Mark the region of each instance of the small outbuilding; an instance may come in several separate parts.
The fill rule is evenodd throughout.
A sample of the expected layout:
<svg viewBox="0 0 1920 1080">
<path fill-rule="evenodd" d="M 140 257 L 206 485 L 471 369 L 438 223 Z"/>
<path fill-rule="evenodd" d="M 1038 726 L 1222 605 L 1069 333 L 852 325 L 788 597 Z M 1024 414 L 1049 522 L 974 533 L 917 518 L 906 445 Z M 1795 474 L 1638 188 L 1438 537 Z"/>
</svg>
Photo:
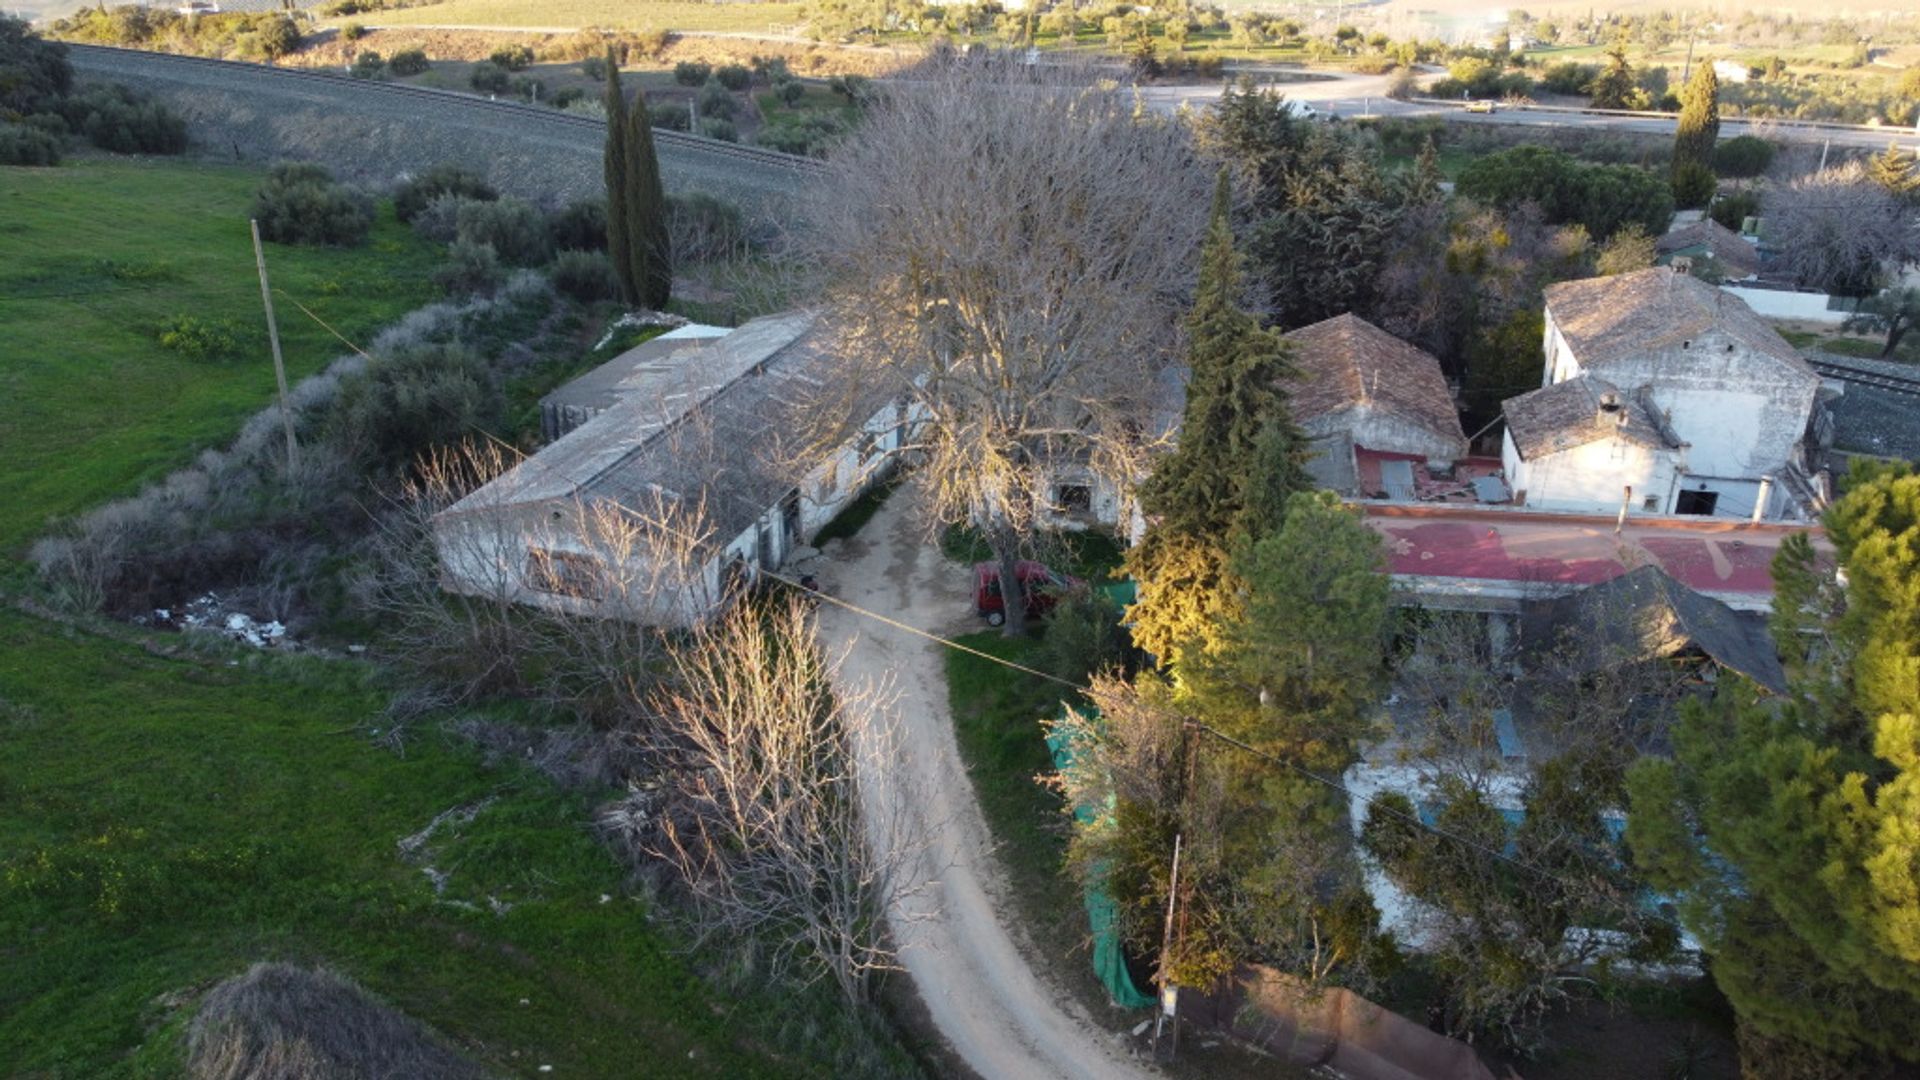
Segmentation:
<svg viewBox="0 0 1920 1080">
<path fill-rule="evenodd" d="M 1343 435 L 1359 450 L 1424 457 L 1434 464 L 1450 464 L 1467 454 L 1468 444 L 1453 398 L 1436 357 L 1353 315 L 1345 314 L 1289 332 L 1286 337 L 1294 346 L 1299 377 L 1290 388 L 1293 419 L 1312 440 Z"/>
</svg>

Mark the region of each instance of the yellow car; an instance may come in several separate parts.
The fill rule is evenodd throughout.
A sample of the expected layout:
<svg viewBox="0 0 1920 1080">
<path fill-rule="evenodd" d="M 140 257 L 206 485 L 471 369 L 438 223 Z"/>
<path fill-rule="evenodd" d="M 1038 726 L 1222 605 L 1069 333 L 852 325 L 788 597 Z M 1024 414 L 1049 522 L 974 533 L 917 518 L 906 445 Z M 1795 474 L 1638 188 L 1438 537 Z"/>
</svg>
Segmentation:
<svg viewBox="0 0 1920 1080">
<path fill-rule="evenodd" d="M 1469 102 L 1465 107 L 1465 111 L 1469 113 L 1477 113 L 1492 114 L 1496 112 L 1496 103 L 1491 100 L 1478 100 Z"/>
</svg>

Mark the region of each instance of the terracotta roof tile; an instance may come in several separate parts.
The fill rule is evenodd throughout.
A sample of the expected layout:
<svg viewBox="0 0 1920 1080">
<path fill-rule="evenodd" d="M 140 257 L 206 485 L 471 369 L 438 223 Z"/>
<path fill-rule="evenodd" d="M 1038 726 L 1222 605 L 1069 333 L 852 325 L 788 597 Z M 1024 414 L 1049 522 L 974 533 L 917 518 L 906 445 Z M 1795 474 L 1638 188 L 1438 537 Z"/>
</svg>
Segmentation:
<svg viewBox="0 0 1920 1080">
<path fill-rule="evenodd" d="M 1436 357 L 1349 313 L 1289 332 L 1286 336 L 1295 346 L 1295 363 L 1301 375 L 1290 389 L 1295 421 L 1301 422 L 1363 404 L 1395 414 L 1443 438 L 1466 442 L 1456 409 Z"/>
<path fill-rule="evenodd" d="M 1508 429 L 1521 458 L 1528 461 L 1611 437 L 1619 437 L 1631 443 L 1655 449 L 1673 448 L 1679 444 L 1650 404 L 1637 395 L 1622 392 L 1612 384 L 1595 376 L 1580 376 L 1505 401 L 1502 406 Z"/>
<path fill-rule="evenodd" d="M 1624 274 L 1559 283 L 1546 288 L 1546 309 L 1583 369 L 1598 370 L 1611 361 L 1651 349 L 1698 338 L 1716 329 L 1760 353 L 1777 359 L 1811 377 L 1812 373 L 1799 353 L 1743 301 L 1714 286 L 1663 266 Z"/>
</svg>

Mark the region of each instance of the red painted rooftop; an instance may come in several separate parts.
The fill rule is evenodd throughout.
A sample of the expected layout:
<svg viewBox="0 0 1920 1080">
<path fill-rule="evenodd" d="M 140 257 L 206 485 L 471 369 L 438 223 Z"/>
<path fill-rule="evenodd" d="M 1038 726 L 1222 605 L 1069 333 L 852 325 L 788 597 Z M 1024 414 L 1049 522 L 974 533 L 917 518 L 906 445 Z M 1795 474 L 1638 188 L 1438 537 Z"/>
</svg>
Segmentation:
<svg viewBox="0 0 1920 1080">
<path fill-rule="evenodd" d="M 1721 520 L 1631 517 L 1617 535 L 1613 517 L 1441 505 L 1361 503 L 1368 525 L 1385 538 L 1392 573 L 1519 584 L 1588 585 L 1606 581 L 1642 564 L 1654 563 L 1694 591 L 1769 596 L 1774 591 L 1769 566 L 1783 539 L 1797 532 L 1812 532 L 1817 548 L 1828 549 L 1818 526 L 1738 523 Z"/>
</svg>

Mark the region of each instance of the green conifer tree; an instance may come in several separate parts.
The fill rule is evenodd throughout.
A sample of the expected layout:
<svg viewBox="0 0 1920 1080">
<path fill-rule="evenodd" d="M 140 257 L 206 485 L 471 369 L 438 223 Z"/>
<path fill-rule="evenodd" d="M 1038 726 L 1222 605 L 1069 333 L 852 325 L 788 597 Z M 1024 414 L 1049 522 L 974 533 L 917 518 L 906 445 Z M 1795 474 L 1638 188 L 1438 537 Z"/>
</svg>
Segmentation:
<svg viewBox="0 0 1920 1080">
<path fill-rule="evenodd" d="M 1717 186 L 1712 165 L 1720 125 L 1717 96 L 1718 92 L 1717 75 L 1711 63 L 1703 61 L 1695 70 L 1682 91 L 1682 106 L 1677 124 L 1671 176 L 1677 203 L 1685 207 L 1705 206 Z"/>
<path fill-rule="evenodd" d="M 622 301 L 630 306 L 640 302 L 640 292 L 634 275 L 631 255 L 628 165 L 630 156 L 627 144 L 629 132 L 627 103 L 621 85 L 619 68 L 613 48 L 609 48 L 606 61 L 607 81 L 605 96 L 607 127 L 603 155 L 604 180 L 607 205 L 607 235 L 609 256 L 619 282 Z"/>
<path fill-rule="evenodd" d="M 1825 521 L 1844 578 L 1802 534 L 1784 544 L 1775 562 L 1775 637 L 1788 673 L 1790 693 L 1782 700 L 1759 700 L 1724 689 L 1715 704 L 1687 708 L 1673 734 L 1673 759 L 1644 759 L 1630 773 L 1629 845 L 1653 887 L 1678 898 L 1681 918 L 1710 954 L 1712 973 L 1743 1023 L 1743 1050 L 1771 1055 L 1752 1076 L 1875 1075 L 1888 1060 L 1920 1061 L 1920 588 L 1920 477 L 1906 464 L 1858 469 Z M 1812 1060 L 1813 1068 L 1784 1068 L 1788 1061 Z"/>
<path fill-rule="evenodd" d="M 1294 376 L 1288 343 L 1239 306 L 1243 259 L 1235 248 L 1229 216 L 1230 187 L 1223 171 L 1216 193 L 1193 309 L 1187 318 L 1189 383 L 1177 450 L 1163 458 L 1140 490 L 1141 507 L 1152 522 L 1142 542 L 1128 554 L 1128 569 L 1141 584 L 1141 599 L 1132 611 L 1135 641 L 1171 665 L 1181 649 L 1217 645 L 1220 627 L 1236 609 L 1239 591 L 1229 579 L 1228 556 L 1236 535 L 1251 535 L 1277 526 L 1289 494 L 1311 486 L 1301 466 L 1302 438 L 1289 417 L 1284 381 Z"/>
<path fill-rule="evenodd" d="M 1886 151 L 1874 156 L 1869 162 L 1869 174 L 1874 181 L 1896 196 L 1910 200 L 1920 199 L 1920 155 L 1902 149 L 1896 144 L 1890 144 Z"/>
<path fill-rule="evenodd" d="M 668 225 L 668 210 L 644 92 L 638 92 L 629 116 L 630 129 L 627 139 L 628 168 L 627 213 L 629 253 L 638 302 L 655 310 L 663 310 L 671 297 L 673 262 Z"/>
<path fill-rule="evenodd" d="M 1640 108 L 1644 103 L 1644 96 L 1639 88 L 1631 66 L 1626 57 L 1624 45 L 1617 44 L 1607 53 L 1608 65 L 1592 84 L 1592 107 L 1598 109 L 1630 110 Z"/>
</svg>

